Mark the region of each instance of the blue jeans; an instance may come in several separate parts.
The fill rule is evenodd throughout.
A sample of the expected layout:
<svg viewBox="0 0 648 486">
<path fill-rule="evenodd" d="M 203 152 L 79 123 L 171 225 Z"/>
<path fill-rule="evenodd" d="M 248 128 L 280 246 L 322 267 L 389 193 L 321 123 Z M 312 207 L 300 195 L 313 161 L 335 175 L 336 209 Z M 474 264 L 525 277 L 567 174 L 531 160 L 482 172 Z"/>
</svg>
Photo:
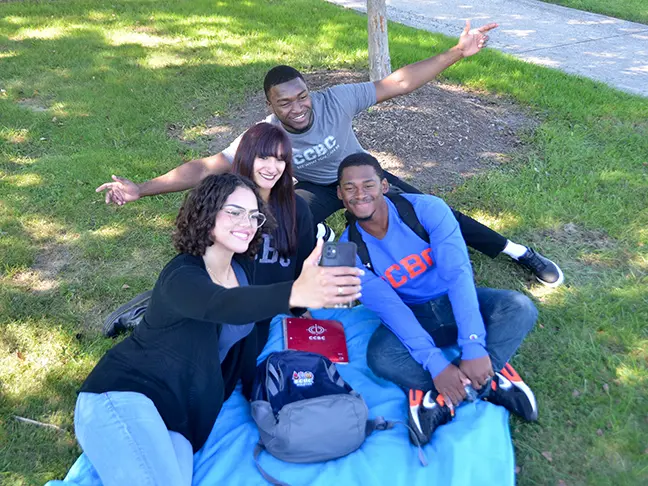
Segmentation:
<svg viewBox="0 0 648 486">
<path fill-rule="evenodd" d="M 134 392 L 109 392 L 100 394 L 90 393 L 79 393 L 75 411 L 75 430 L 78 442 L 97 472 L 104 486 L 140 485 L 145 486 L 191 486 L 193 470 L 193 449 L 189 441 L 179 433 L 168 430 L 154 404 L 149 398 L 142 394 Z"/>
<path fill-rule="evenodd" d="M 499 371 L 513 355 L 537 319 L 537 310 L 531 300 L 523 294 L 514 291 L 485 288 L 477 288 L 477 296 L 486 331 L 486 349 L 491 359 L 494 371 Z M 378 376 L 393 382 L 406 389 L 413 388 L 426 391 L 435 388 L 430 373 L 414 360 L 398 338 L 382 324 L 374 333 L 369 342 L 367 352 L 368 367 Z M 456 323 L 449 298 L 445 295 L 427 303 L 409 306 L 424 329 L 433 336 L 438 335 L 448 335 L 445 330 L 456 330 Z M 453 350 L 443 349 L 445 356 L 458 365 L 461 355 L 455 351 L 453 360 L 450 356 Z"/>
</svg>

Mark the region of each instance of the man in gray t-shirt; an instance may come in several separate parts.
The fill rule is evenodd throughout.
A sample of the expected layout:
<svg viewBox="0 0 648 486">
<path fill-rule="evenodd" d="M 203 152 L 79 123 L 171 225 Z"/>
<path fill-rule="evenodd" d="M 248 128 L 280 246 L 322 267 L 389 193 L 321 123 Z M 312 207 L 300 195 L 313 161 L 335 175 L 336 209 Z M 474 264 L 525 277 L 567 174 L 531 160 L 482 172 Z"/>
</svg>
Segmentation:
<svg viewBox="0 0 648 486">
<path fill-rule="evenodd" d="M 322 185 L 330 185 L 336 183 L 338 166 L 345 157 L 351 154 L 364 151 L 351 128 L 353 117 L 376 103 L 376 86 L 371 82 L 338 85 L 322 91 L 311 92 L 310 96 L 313 116 L 311 125 L 307 130 L 300 133 L 288 132 L 293 148 L 293 169 L 296 180 Z M 242 135 L 221 152 L 232 163 Z M 275 114 L 271 114 L 264 121 L 281 127 L 282 123 Z M 291 68 L 279 66 L 273 70 L 283 70 L 293 74 L 298 72 Z"/>
<path fill-rule="evenodd" d="M 337 196 L 337 167 L 346 156 L 363 151 L 352 129 L 352 120 L 355 115 L 373 105 L 413 91 L 435 78 L 441 72 L 461 59 L 478 53 L 488 41 L 487 32 L 497 27 L 495 23 L 471 30 L 468 22 L 456 46 L 441 54 L 403 67 L 379 81 L 336 86 L 319 92 L 310 93 L 301 73 L 288 66 L 278 66 L 269 71 L 264 81 L 264 89 L 271 114 L 265 121 L 281 126 L 286 130 L 293 146 L 294 173 L 297 180 L 296 192 L 306 200 L 312 212 L 315 223 L 323 222 L 327 217 L 343 207 Z M 188 162 L 159 177 L 139 184 L 113 176 L 113 182 L 97 187 L 97 192 L 106 190 L 106 202 L 121 205 L 144 196 L 184 190 L 196 185 L 207 175 L 228 171 L 239 143 L 240 137 L 219 154 Z M 541 283 L 554 287 L 563 282 L 562 272 L 556 264 L 528 247 L 515 243 L 458 211 L 453 210 L 467 245 L 493 258 L 501 253 L 505 253 L 530 270 Z M 385 171 L 385 177 L 392 186 L 406 193 L 421 193 L 417 189 Z"/>
</svg>

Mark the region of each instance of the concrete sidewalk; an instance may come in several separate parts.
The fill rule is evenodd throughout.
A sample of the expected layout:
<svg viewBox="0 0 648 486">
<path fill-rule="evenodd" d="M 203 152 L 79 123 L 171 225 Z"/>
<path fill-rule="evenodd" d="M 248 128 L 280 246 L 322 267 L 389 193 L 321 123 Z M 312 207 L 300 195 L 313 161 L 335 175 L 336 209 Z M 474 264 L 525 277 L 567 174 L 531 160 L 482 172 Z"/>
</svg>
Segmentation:
<svg viewBox="0 0 648 486">
<path fill-rule="evenodd" d="M 421 29 L 458 37 L 462 30 L 466 19 L 470 19 L 474 28 L 490 22 L 496 22 L 501 26 L 490 34 L 489 47 L 511 54 L 527 61 L 597 80 L 624 91 L 648 97 L 648 25 L 635 23 L 532 0 L 386 0 L 389 20 Z M 366 12 L 366 0 L 327 0 L 332 3 Z"/>
</svg>

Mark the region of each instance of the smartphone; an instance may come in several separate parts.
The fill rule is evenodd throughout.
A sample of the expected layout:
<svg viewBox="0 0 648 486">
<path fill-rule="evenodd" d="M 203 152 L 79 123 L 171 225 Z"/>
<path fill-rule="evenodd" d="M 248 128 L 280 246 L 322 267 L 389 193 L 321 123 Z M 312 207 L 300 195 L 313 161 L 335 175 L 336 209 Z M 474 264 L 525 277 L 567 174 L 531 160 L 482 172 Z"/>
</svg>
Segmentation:
<svg viewBox="0 0 648 486">
<path fill-rule="evenodd" d="M 351 242 L 325 242 L 323 246 L 322 255 L 320 261 L 321 266 L 331 267 L 340 266 L 356 267 L 356 263 L 357 247 L 355 243 Z"/>
<path fill-rule="evenodd" d="M 319 265 L 327 267 L 334 267 L 339 266 L 356 267 L 356 263 L 357 247 L 355 243 L 351 242 L 325 242 L 323 248 Z M 347 304 L 338 304 L 333 307 L 337 308 L 351 308 L 354 304 L 351 302 Z"/>
</svg>

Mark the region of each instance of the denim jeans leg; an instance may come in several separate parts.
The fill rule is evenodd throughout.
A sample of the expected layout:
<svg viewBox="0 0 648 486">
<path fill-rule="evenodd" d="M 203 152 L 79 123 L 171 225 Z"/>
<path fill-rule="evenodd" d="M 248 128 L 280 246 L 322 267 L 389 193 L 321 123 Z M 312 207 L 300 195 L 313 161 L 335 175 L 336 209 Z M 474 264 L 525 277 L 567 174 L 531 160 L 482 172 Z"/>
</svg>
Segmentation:
<svg viewBox="0 0 648 486">
<path fill-rule="evenodd" d="M 193 476 L 193 447 L 189 441 L 180 433 L 172 431 L 168 431 L 169 436 L 173 447 L 182 478 L 183 478 L 187 485 L 191 484 Z"/>
<path fill-rule="evenodd" d="M 367 359 L 369 367 L 377 376 L 390 380 L 405 389 L 413 388 L 425 391 L 434 389 L 433 381 L 429 371 L 425 370 L 422 365 L 414 360 L 409 352 L 395 335 L 382 324 L 374 333 L 369 342 L 367 353 Z M 447 296 L 442 296 L 427 303 L 409 306 L 425 331 L 434 337 L 440 332 L 443 337 L 443 341 L 441 350 L 448 361 L 458 365 L 460 360 L 460 350 L 456 344 L 456 325 L 450 303 Z"/>
<path fill-rule="evenodd" d="M 486 348 L 490 356 L 495 371 L 501 370 L 506 362 L 511 358 L 537 319 L 537 310 L 531 300 L 519 292 L 486 288 L 477 288 L 477 296 L 487 335 L 486 340 Z M 434 388 L 431 376 L 410 354 L 397 337 L 382 324 L 371 337 L 367 351 L 367 361 L 370 368 L 377 376 L 391 381 L 405 388 L 415 388 L 427 391 Z M 448 338 L 450 328 L 456 325 L 451 304 L 447 294 L 424 304 L 410 306 L 422 327 L 433 336 Z M 455 347 L 442 348 L 447 359 L 457 365 L 459 361 L 455 342 Z"/>
<path fill-rule="evenodd" d="M 536 321 L 538 313 L 536 307 L 528 297 L 516 291 L 476 287 L 477 297 L 486 332 L 486 349 L 490 356 L 494 371 L 499 371 L 514 354 Z M 431 300 L 428 304 L 410 306 L 421 324 L 433 337 L 442 330 L 452 325 L 456 326 L 452 305 L 447 295 Z"/>
<path fill-rule="evenodd" d="M 409 352 L 395 335 L 384 325 L 380 325 L 370 339 L 367 350 L 367 362 L 369 367 L 375 375 L 395 383 L 405 389 L 412 388 L 426 390 L 433 388 L 433 383 L 430 373 L 414 360 Z"/>
<path fill-rule="evenodd" d="M 477 288 L 478 299 L 487 334 L 486 341 L 486 348 L 491 358 L 494 371 L 500 371 L 515 353 L 527 334 L 533 327 L 537 319 L 538 312 L 532 301 L 526 296 L 516 291 L 485 288 Z"/>
<path fill-rule="evenodd" d="M 100 394 L 88 393 L 79 393 L 75 414 L 75 429 L 78 441 L 89 460 L 96 470 L 104 486 L 131 484 L 146 486 L 172 485 L 189 486 L 192 478 L 190 473 L 193 468 L 193 454 L 187 454 L 187 450 L 192 450 L 191 446 L 185 438 L 177 434 L 172 438 L 153 402 L 144 395 L 132 392 L 109 392 Z"/>
</svg>

